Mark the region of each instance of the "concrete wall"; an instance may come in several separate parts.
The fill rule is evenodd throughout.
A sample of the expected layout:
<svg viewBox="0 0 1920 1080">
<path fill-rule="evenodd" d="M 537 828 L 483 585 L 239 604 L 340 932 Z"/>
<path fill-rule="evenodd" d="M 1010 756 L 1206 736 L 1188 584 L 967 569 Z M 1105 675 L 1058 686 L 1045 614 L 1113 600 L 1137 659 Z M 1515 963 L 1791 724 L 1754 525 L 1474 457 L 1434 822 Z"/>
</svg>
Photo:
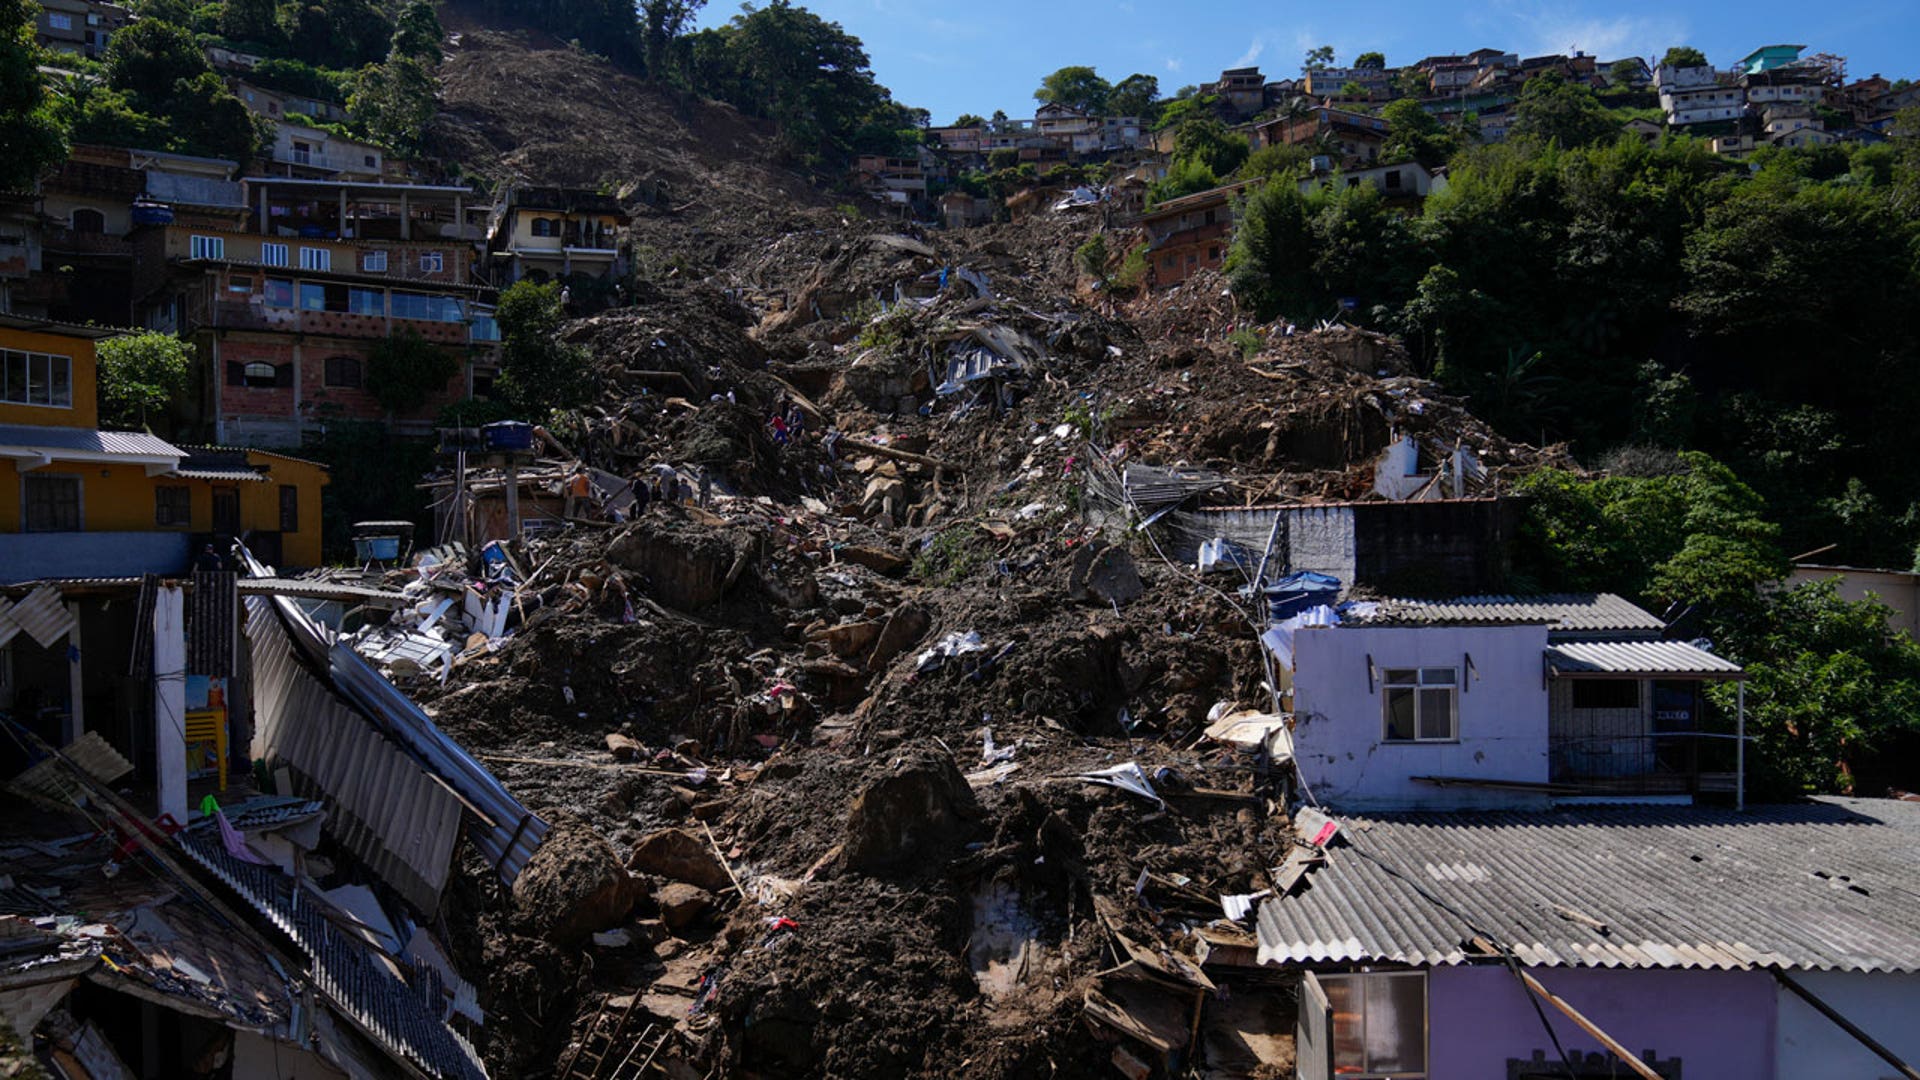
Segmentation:
<svg viewBox="0 0 1920 1080">
<path fill-rule="evenodd" d="M 1347 506 L 1313 507 L 1307 506 L 1288 511 L 1285 528 L 1286 542 L 1287 572 L 1309 571 L 1333 576 L 1349 587 L 1356 582 L 1356 555 L 1353 507 Z"/>
<path fill-rule="evenodd" d="M 49 578 L 134 576 L 149 573 L 179 573 L 187 568 L 189 539 L 185 532 L 148 532 L 41 533 L 0 535 L 0 584 Z"/>
<path fill-rule="evenodd" d="M 1794 979 L 1908 1063 L 1920 1061 L 1920 975 L 1879 973 L 1807 972 L 1793 974 Z M 1891 1067 L 1791 992 L 1781 988 L 1777 995 L 1777 1076 L 1782 1080 L 1851 1080 L 1897 1076 Z"/>
<path fill-rule="evenodd" d="M 1344 627 L 1303 629 L 1295 634 L 1294 696 L 1296 760 L 1312 793 L 1337 810 L 1536 806 L 1545 802 L 1540 796 L 1468 787 L 1441 787 L 1411 780 L 1416 774 L 1544 784 L 1548 779 L 1548 693 L 1542 677 L 1545 626 L 1490 627 Z M 1458 741 L 1443 743 L 1384 743 L 1384 699 L 1378 678 L 1387 668 L 1452 667 L 1458 671 Z M 1369 687 L 1368 656 L 1377 673 Z M 1471 655 L 1474 675 L 1464 670 Z"/>
<path fill-rule="evenodd" d="M 1797 1072 L 1775 1067 L 1775 984 L 1765 972 L 1655 970 L 1533 969 L 1530 974 L 1635 1054 L 1651 1050 L 1659 1062 L 1680 1058 L 1684 1080 L 1755 1080 L 1831 1076 L 1858 1080 L 1882 1075 L 1870 1069 L 1836 1073 Z M 1538 1049 L 1552 1062 L 1558 1058 L 1523 985 L 1503 966 L 1434 968 L 1429 979 L 1430 1077 L 1434 1080 L 1484 1080 L 1506 1076 L 1509 1059 L 1530 1060 Z M 1602 1053 L 1599 1044 L 1552 1006 L 1543 1007 L 1568 1053 Z"/>
<path fill-rule="evenodd" d="M 1837 579 L 1839 595 L 1847 601 L 1874 599 L 1894 610 L 1888 624 L 1894 629 L 1920 641 L 1920 575 L 1896 571 L 1808 566 L 1794 568 L 1791 583 Z"/>
</svg>

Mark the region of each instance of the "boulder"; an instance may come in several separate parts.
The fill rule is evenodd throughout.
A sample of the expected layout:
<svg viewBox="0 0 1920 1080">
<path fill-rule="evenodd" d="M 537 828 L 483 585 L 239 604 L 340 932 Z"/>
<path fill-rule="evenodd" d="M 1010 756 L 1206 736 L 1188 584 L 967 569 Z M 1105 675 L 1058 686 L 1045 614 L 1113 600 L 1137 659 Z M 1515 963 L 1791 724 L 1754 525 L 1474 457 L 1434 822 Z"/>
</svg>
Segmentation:
<svg viewBox="0 0 1920 1080">
<path fill-rule="evenodd" d="M 640 892 L 610 845 L 596 832 L 582 824 L 557 823 L 513 883 L 512 894 L 517 911 L 534 925 L 538 934 L 557 944 L 575 944 L 593 933 L 620 925 L 632 909 Z"/>
<path fill-rule="evenodd" d="M 715 904 L 715 897 L 705 890 L 683 882 L 674 882 L 663 887 L 653 895 L 661 913 L 661 921 L 669 932 L 679 935 L 712 910 Z"/>
<path fill-rule="evenodd" d="M 908 603 L 898 608 L 884 623 L 867 661 L 868 670 L 879 671 L 919 641 L 931 627 L 931 618 L 924 608 Z"/>
<path fill-rule="evenodd" d="M 972 790 L 948 754 L 936 749 L 920 747 L 904 751 L 886 774 L 866 785 L 853 799 L 849 807 L 843 851 L 848 868 L 863 872 L 884 873 L 907 868 L 952 845 L 962 834 L 968 821 L 978 818 L 981 810 Z"/>
<path fill-rule="evenodd" d="M 655 875 L 676 882 L 686 883 L 717 892 L 731 887 L 732 880 L 726 867 L 705 839 L 685 830 L 669 828 L 653 833 L 638 844 L 628 858 L 627 867 L 630 871 Z"/>
<path fill-rule="evenodd" d="M 1121 547 L 1090 545 L 1076 552 L 1070 568 L 1069 589 L 1074 598 L 1106 606 L 1124 605 L 1138 598 L 1144 593 L 1145 587 L 1131 556 Z"/>
</svg>

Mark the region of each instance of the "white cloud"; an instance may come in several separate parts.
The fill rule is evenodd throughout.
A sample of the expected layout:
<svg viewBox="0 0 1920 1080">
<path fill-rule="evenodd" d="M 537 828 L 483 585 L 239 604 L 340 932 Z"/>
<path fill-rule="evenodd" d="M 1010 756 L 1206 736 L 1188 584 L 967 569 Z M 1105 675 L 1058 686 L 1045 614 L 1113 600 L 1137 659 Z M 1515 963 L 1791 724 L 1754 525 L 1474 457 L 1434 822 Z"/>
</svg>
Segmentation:
<svg viewBox="0 0 1920 1080">
<path fill-rule="evenodd" d="M 1165 58 L 1165 67 L 1168 72 L 1173 73 L 1178 73 L 1182 70 L 1183 62 L 1180 58 L 1172 57 Z"/>
<path fill-rule="evenodd" d="M 1247 67 L 1253 65 L 1265 50 L 1266 40 L 1264 35 L 1253 39 L 1244 53 L 1229 66 L 1235 68 Z"/>
<path fill-rule="evenodd" d="M 1590 14 L 1582 5 L 1562 2 L 1505 5 L 1507 16 L 1525 27 L 1527 54 L 1559 54 L 1579 50 L 1606 60 L 1628 55 L 1648 56 L 1687 40 L 1688 24 L 1680 18 Z"/>
</svg>

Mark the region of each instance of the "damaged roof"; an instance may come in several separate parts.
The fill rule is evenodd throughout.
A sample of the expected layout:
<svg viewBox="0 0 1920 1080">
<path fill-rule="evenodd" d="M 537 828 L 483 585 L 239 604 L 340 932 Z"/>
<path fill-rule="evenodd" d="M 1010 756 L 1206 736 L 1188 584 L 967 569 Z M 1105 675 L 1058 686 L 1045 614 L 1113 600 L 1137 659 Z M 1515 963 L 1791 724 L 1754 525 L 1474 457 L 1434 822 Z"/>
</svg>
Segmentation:
<svg viewBox="0 0 1920 1080">
<path fill-rule="evenodd" d="M 1666 627 L 1662 619 L 1611 592 L 1582 594 L 1484 595 L 1442 600 L 1393 599 L 1382 602 L 1374 615 L 1352 621 L 1375 625 L 1476 625 L 1545 624 L 1556 632 L 1659 632 Z"/>
<path fill-rule="evenodd" d="M 1920 972 L 1920 803 L 1828 798 L 1802 804 L 1731 810 L 1666 806 L 1587 806 L 1540 812 L 1422 813 L 1346 819 L 1327 863 L 1309 875 L 1303 891 L 1263 903 L 1257 916 L 1261 963 L 1394 962 L 1425 966 L 1462 964 L 1483 955 L 1471 943 L 1477 935 L 1506 945 L 1528 966 Z"/>
<path fill-rule="evenodd" d="M 1583 677 L 1652 676 L 1716 679 L 1744 677 L 1743 669 L 1731 660 L 1713 654 L 1691 643 L 1676 641 L 1568 641 L 1549 646 L 1546 651 L 1547 661 L 1555 677 Z"/>
</svg>

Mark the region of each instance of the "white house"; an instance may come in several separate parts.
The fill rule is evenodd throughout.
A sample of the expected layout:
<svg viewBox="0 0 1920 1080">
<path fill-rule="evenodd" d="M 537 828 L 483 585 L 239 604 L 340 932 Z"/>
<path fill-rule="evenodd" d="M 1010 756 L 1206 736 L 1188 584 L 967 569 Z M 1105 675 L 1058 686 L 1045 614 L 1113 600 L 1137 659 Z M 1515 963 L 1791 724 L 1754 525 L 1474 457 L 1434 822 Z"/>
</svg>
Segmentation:
<svg viewBox="0 0 1920 1080">
<path fill-rule="evenodd" d="M 1270 630 L 1265 640 L 1281 664 L 1280 682 L 1290 690 L 1297 769 L 1314 798 L 1337 810 L 1541 806 L 1554 802 L 1590 798 L 1687 801 L 1696 792 L 1732 787 L 1731 741 L 1702 735 L 1699 689 L 1705 680 L 1744 678 L 1740 667 L 1687 642 L 1662 640 L 1660 619 L 1610 593 L 1530 597 L 1482 596 L 1441 602 L 1400 600 L 1315 610 Z"/>
<path fill-rule="evenodd" d="M 1387 197 L 1424 198 L 1437 188 L 1444 189 L 1445 181 L 1417 162 L 1401 163 L 1317 174 L 1298 181 L 1302 195 L 1332 186 L 1354 188 L 1369 184 Z"/>
</svg>

